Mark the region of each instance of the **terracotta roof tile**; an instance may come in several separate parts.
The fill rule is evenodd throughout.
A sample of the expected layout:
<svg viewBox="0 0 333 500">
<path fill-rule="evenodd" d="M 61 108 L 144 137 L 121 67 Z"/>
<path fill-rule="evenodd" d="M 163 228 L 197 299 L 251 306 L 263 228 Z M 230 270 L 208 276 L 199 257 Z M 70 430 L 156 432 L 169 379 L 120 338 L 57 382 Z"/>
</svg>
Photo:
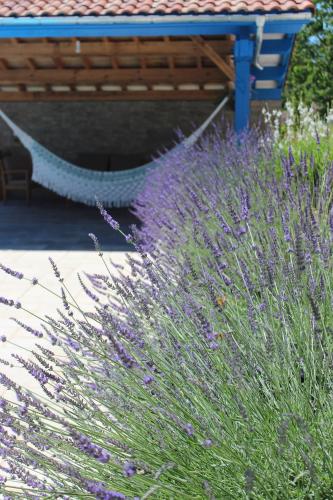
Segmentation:
<svg viewBox="0 0 333 500">
<path fill-rule="evenodd" d="M 314 9 L 313 2 L 309 0 L 0 0 L 0 17 L 24 17 L 29 16 L 33 17 L 44 16 L 77 16 L 94 15 L 98 16 L 107 15 L 134 15 L 173 14 L 215 14 L 249 12 L 300 12 Z"/>
</svg>

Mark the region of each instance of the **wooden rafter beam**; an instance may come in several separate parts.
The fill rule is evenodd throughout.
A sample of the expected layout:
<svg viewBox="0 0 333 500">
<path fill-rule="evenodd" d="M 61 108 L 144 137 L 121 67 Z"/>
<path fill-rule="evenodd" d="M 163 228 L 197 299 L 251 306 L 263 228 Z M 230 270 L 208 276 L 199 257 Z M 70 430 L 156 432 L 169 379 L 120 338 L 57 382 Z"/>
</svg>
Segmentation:
<svg viewBox="0 0 333 500">
<path fill-rule="evenodd" d="M 162 41 L 141 41 L 137 43 L 129 41 L 115 42 L 104 39 L 100 41 L 84 41 L 80 42 L 80 54 L 88 56 L 110 56 L 133 55 L 181 55 L 197 56 L 197 45 L 190 40 L 186 41 L 174 41 L 170 39 Z M 65 57 L 78 55 L 76 51 L 76 39 L 71 41 L 30 42 L 13 43 L 9 41 L 0 41 L 0 56 L 9 58 L 12 57 L 19 57 L 23 58 L 43 56 L 48 57 L 53 57 L 60 56 Z M 209 46 L 215 51 L 222 55 L 232 54 L 233 42 L 229 40 L 218 40 L 209 42 Z"/>
<path fill-rule="evenodd" d="M 32 84 L 37 83 L 62 84 L 85 83 L 105 84 L 110 83 L 143 83 L 147 82 L 164 83 L 199 83 L 210 82 L 223 83 L 226 79 L 218 69 L 214 68 L 177 68 L 172 69 L 164 68 L 112 69 L 97 68 L 87 69 L 36 69 L 32 70 L 24 69 L 5 69 L 0 72 L 0 85 L 24 84 L 28 83 Z"/>
<path fill-rule="evenodd" d="M 0 70 L 4 71 L 8 70 L 9 67 L 6 59 L 2 58 L 0 58 Z"/>
<path fill-rule="evenodd" d="M 94 92 L 77 92 L 73 91 L 63 92 L 26 92 L 22 91 L 18 92 L 0 92 L 0 102 L 23 102 L 68 101 L 137 101 L 169 100 L 178 101 L 215 101 L 221 98 L 221 92 L 197 90 L 198 91 L 162 91 L 146 90 L 148 91 L 132 92 L 127 91 L 115 92 L 104 92 L 100 91 Z"/>
<path fill-rule="evenodd" d="M 31 70 L 35 70 L 36 69 L 36 65 L 34 60 L 32 58 L 28 58 L 26 61 L 28 66 Z"/>
<path fill-rule="evenodd" d="M 140 64 L 141 68 L 146 69 L 147 67 L 147 62 L 145 57 L 144 56 L 140 56 Z"/>
<path fill-rule="evenodd" d="M 92 67 L 92 63 L 89 57 L 88 56 L 84 56 L 82 57 L 84 65 L 86 69 L 91 69 Z"/>
<path fill-rule="evenodd" d="M 62 69 L 64 68 L 64 64 L 62 58 L 60 57 L 56 57 L 53 59 L 58 69 Z"/>
<path fill-rule="evenodd" d="M 201 36 L 192 36 L 191 39 L 200 50 L 205 55 L 220 69 L 229 80 L 234 81 L 235 77 L 235 73 L 233 67 L 226 63 L 224 59 L 221 56 L 210 43 L 206 42 Z"/>
<path fill-rule="evenodd" d="M 119 67 L 118 61 L 116 56 L 114 55 L 111 56 L 111 60 L 112 68 L 114 69 L 118 69 Z"/>
</svg>

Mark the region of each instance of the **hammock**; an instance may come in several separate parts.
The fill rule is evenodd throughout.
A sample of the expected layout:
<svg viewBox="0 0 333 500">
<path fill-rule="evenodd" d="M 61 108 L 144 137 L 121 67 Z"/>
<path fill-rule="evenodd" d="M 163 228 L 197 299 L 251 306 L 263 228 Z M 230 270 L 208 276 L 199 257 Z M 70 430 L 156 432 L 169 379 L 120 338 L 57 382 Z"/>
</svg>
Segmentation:
<svg viewBox="0 0 333 500">
<path fill-rule="evenodd" d="M 64 197 L 89 205 L 96 205 L 96 199 L 105 206 L 129 206 L 136 198 L 138 194 L 143 188 L 148 174 L 159 165 L 154 161 L 138 167 L 121 171 L 94 171 L 77 166 L 58 157 L 36 141 L 15 124 L 5 113 L 0 110 L 0 115 L 20 141 L 31 154 L 33 169 L 32 180 Z M 164 155 L 164 157 L 176 149 L 182 147 L 189 148 L 194 144 L 227 102 L 227 96 L 200 127 L 181 143 Z"/>
</svg>

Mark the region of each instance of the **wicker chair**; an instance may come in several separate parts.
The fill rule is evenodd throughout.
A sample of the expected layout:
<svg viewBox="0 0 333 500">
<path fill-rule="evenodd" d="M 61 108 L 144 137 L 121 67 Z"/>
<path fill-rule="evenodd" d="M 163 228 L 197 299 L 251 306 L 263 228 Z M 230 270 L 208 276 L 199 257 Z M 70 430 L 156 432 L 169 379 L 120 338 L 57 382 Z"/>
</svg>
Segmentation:
<svg viewBox="0 0 333 500">
<path fill-rule="evenodd" d="M 20 150 L 13 150 L 9 152 L 2 153 L 0 159 L 0 171 L 3 201 L 6 202 L 9 192 L 13 191 L 17 192 L 22 190 L 24 192 L 27 203 L 30 203 L 31 199 L 31 174 L 32 172 L 30 156 Z"/>
</svg>

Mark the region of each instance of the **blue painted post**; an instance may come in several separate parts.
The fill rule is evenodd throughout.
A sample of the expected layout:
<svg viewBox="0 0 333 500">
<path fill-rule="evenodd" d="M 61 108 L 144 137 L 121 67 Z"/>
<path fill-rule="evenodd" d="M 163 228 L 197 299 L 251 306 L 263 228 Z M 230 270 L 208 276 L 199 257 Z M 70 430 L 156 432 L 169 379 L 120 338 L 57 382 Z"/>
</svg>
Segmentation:
<svg viewBox="0 0 333 500">
<path fill-rule="evenodd" d="M 254 50 L 254 40 L 249 39 L 249 35 L 247 36 L 237 37 L 234 46 L 234 56 L 236 77 L 235 86 L 235 129 L 238 134 L 249 126 L 250 112 L 251 85 L 250 80 L 250 69 L 253 58 Z"/>
</svg>

